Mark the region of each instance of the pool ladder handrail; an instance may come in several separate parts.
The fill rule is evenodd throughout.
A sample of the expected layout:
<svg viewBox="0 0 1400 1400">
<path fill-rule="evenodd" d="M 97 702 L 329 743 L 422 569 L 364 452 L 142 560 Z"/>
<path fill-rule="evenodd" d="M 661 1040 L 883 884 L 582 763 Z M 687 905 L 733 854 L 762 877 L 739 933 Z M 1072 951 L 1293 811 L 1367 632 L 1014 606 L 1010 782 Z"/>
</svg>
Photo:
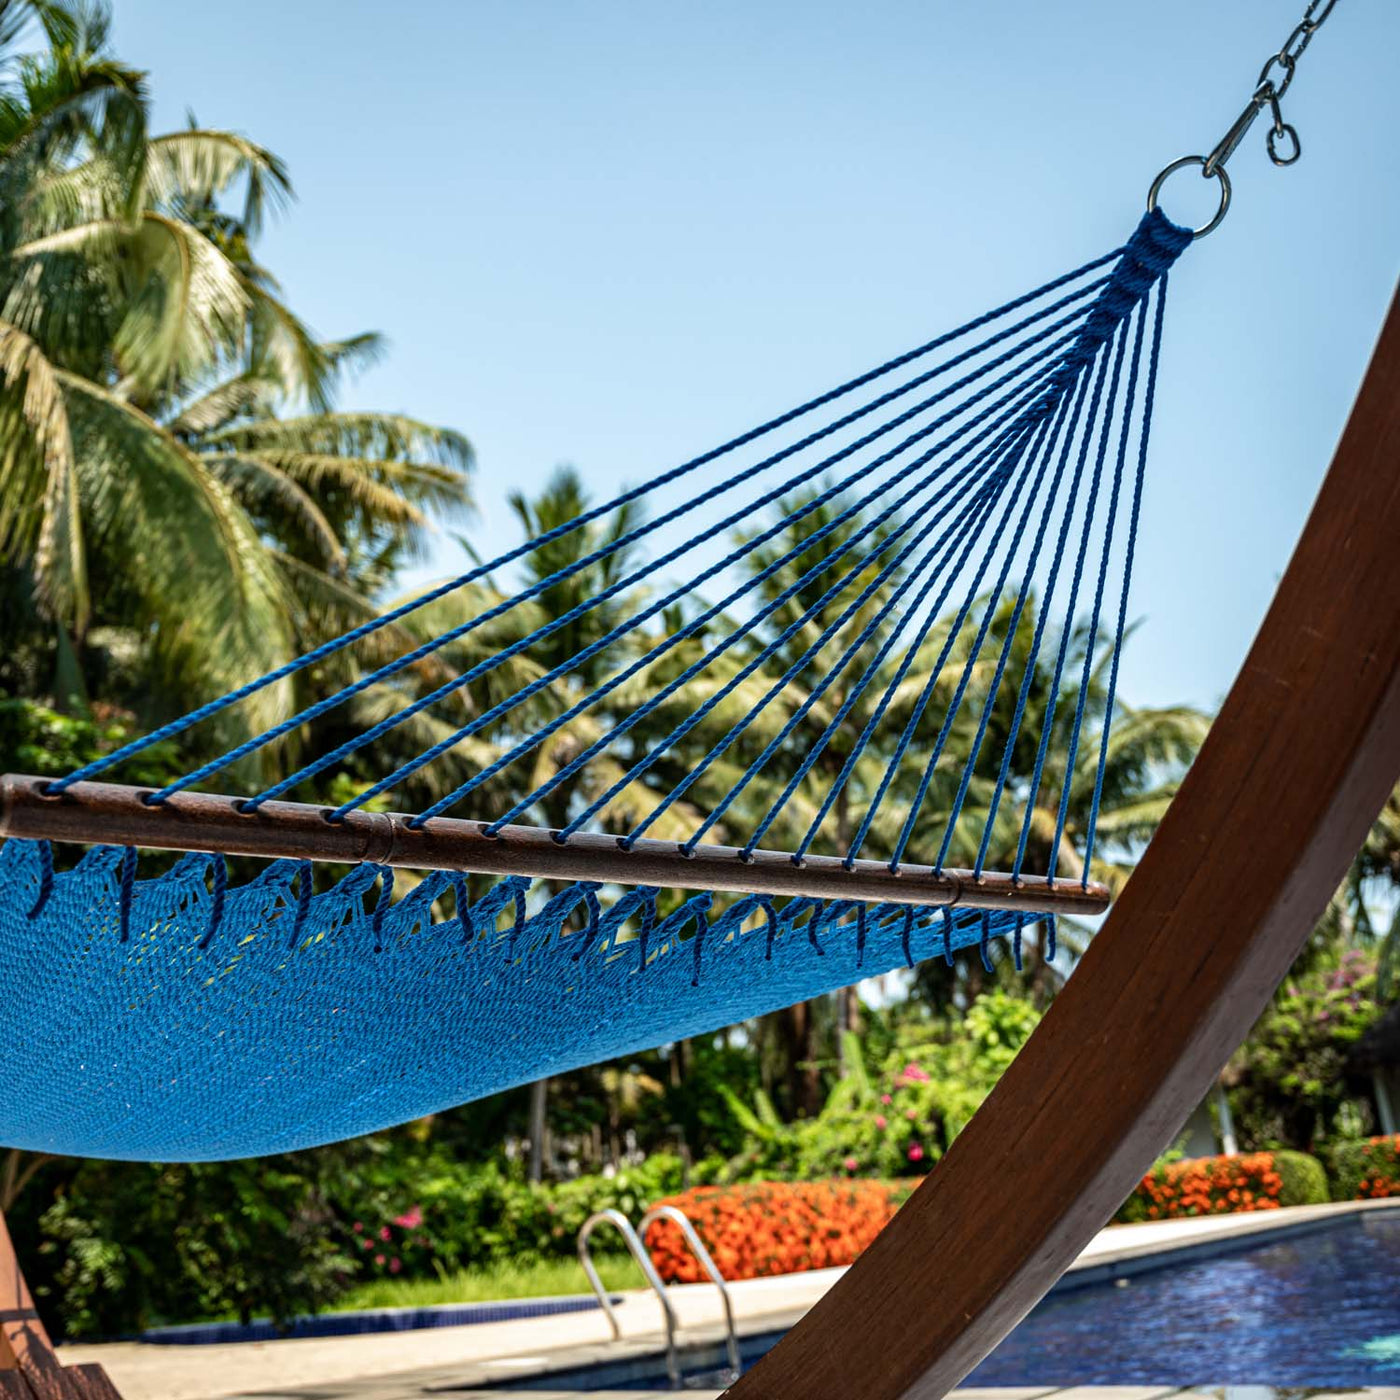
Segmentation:
<svg viewBox="0 0 1400 1400">
<path fill-rule="evenodd" d="M 679 1227 L 692 1253 L 719 1292 L 724 1310 L 726 1333 L 726 1350 L 730 1368 L 736 1381 L 742 1370 L 731 1296 L 722 1275 L 691 1221 L 681 1209 L 673 1205 L 663 1204 L 652 1208 L 643 1216 L 638 1229 L 638 1236 L 644 1241 L 650 1226 L 660 1219 L 669 1220 Z"/>
<path fill-rule="evenodd" d="M 615 1339 L 621 1339 L 621 1330 L 612 1307 L 591 1260 L 586 1241 L 596 1226 L 605 1222 L 613 1224 L 622 1235 L 629 1251 L 661 1303 L 667 1338 L 666 1362 L 668 1375 L 674 1388 L 681 1385 L 675 1339 L 677 1321 L 664 1284 L 655 1270 L 643 1241 L 651 1225 L 664 1218 L 677 1226 L 696 1260 L 720 1293 L 725 1318 L 727 1359 L 735 1380 L 742 1371 L 731 1297 L 722 1275 L 689 1218 L 676 1206 L 664 1204 L 652 1208 L 644 1214 L 636 1231 L 622 1213 L 616 1210 L 600 1211 L 586 1221 L 578 1236 L 578 1255 L 585 1273 L 608 1318 Z"/>
<path fill-rule="evenodd" d="M 679 1390 L 681 1383 L 675 1336 L 677 1323 L 665 1286 L 657 1273 L 641 1240 L 626 1216 L 616 1209 L 607 1209 L 593 1214 L 583 1224 L 577 1238 L 578 1259 L 609 1322 L 614 1340 L 621 1340 L 621 1329 L 610 1299 L 593 1264 L 588 1246 L 589 1237 L 600 1224 L 611 1224 L 619 1231 L 629 1252 L 660 1302 L 666 1334 L 666 1369 L 672 1388 Z"/>
</svg>

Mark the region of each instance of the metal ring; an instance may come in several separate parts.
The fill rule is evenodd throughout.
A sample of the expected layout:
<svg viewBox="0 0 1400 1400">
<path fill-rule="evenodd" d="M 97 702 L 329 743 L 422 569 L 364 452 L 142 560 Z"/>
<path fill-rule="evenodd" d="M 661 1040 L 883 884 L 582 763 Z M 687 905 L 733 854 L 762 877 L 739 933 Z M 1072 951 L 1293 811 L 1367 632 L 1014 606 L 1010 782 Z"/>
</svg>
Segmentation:
<svg viewBox="0 0 1400 1400">
<path fill-rule="evenodd" d="M 1287 166 L 1296 162 L 1301 157 L 1301 145 L 1296 129 L 1290 124 L 1284 122 L 1280 128 L 1270 128 L 1267 137 L 1268 154 L 1275 165 Z M 1290 155 L 1279 155 L 1279 142 L 1283 138 L 1289 142 Z"/>
<path fill-rule="evenodd" d="M 1154 180 L 1148 193 L 1147 206 L 1149 212 L 1156 210 L 1161 189 L 1167 178 L 1176 171 L 1184 167 L 1193 165 L 1202 167 L 1204 178 L 1217 178 L 1220 183 L 1220 203 L 1215 215 L 1204 225 L 1192 231 L 1194 239 L 1199 239 L 1215 230 L 1222 221 L 1229 209 L 1232 191 L 1230 180 L 1223 165 L 1216 165 L 1213 170 L 1205 171 L 1207 161 L 1204 156 L 1192 155 L 1180 158 L 1167 165 Z"/>
</svg>

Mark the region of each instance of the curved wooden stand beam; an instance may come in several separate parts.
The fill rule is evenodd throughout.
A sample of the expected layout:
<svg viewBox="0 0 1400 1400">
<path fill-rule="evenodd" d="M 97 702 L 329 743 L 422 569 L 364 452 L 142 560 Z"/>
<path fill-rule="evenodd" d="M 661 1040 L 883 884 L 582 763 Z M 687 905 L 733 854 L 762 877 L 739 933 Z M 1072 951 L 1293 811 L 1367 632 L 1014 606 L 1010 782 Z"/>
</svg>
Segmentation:
<svg viewBox="0 0 1400 1400">
<path fill-rule="evenodd" d="M 100 1366 L 89 1364 L 71 1367 L 61 1366 L 20 1269 L 4 1219 L 0 1214 L 0 1400 L 120 1400 L 119 1394 Z"/>
<path fill-rule="evenodd" d="M 1185 1120 L 1267 1003 L 1314 926 L 1400 773 L 1400 303 L 1393 303 L 1367 375 L 1317 502 L 1247 661 L 1175 801 L 1119 901 L 1040 1027 L 948 1154 L 863 1257 L 776 1349 L 727 1393 L 734 1400 L 785 1397 L 803 1400 L 936 1400 L 962 1380 L 1038 1300 L 1112 1214 Z"/>
</svg>

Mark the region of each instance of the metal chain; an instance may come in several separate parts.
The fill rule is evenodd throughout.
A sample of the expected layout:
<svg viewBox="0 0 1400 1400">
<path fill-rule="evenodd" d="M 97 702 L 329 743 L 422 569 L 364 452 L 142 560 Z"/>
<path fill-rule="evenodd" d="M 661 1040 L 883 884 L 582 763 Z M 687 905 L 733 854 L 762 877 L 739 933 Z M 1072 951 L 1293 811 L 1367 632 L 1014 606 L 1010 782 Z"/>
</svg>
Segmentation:
<svg viewBox="0 0 1400 1400">
<path fill-rule="evenodd" d="M 1214 217 L 1194 234 L 1200 238 L 1218 226 L 1230 206 L 1231 183 L 1224 167 L 1263 110 L 1268 107 L 1272 119 L 1266 140 L 1268 155 L 1276 166 L 1293 165 L 1301 156 L 1301 143 L 1295 127 L 1284 120 L 1280 102 L 1295 77 L 1298 62 L 1316 33 L 1334 10 L 1338 0 L 1310 0 L 1302 17 L 1279 50 L 1264 62 L 1248 105 L 1208 156 L 1186 156 L 1172 162 L 1155 178 L 1148 195 L 1148 210 L 1155 209 L 1162 184 L 1171 173 L 1187 165 L 1200 165 L 1202 178 L 1216 178 L 1220 184 L 1220 204 Z"/>
</svg>

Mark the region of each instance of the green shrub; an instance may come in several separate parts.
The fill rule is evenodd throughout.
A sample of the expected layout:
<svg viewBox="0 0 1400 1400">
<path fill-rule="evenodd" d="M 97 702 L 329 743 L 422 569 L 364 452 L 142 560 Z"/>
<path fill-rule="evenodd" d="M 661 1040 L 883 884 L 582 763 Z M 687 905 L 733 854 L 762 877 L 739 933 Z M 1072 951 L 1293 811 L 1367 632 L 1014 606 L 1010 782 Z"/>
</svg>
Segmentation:
<svg viewBox="0 0 1400 1400">
<path fill-rule="evenodd" d="M 836 1085 L 818 1116 L 784 1125 L 763 1093 L 753 1095 L 752 1107 L 731 1096 L 730 1110 L 746 1132 L 746 1147 L 722 1172 L 707 1173 L 707 1180 L 723 1183 L 856 1177 L 887 1179 L 922 1175 L 930 1171 L 987 1096 L 1040 1019 L 1031 1003 L 996 989 L 978 997 L 956 1024 L 931 1019 L 903 1028 L 892 1050 L 874 1073 L 863 1065 L 855 1036 L 846 1045 L 847 1077 Z"/>
<path fill-rule="evenodd" d="M 1284 1149 L 1272 1152 L 1275 1170 L 1283 1180 L 1279 1195 L 1280 1205 L 1291 1206 L 1325 1203 L 1330 1199 L 1327 1175 L 1322 1162 L 1312 1155 L 1296 1151 Z"/>
<path fill-rule="evenodd" d="M 135 717 L 110 705 L 94 705 L 90 714 L 74 716 L 58 712 L 30 699 L 0 699 L 0 770 L 59 777 L 120 747 L 135 736 Z M 169 740 L 150 745 L 123 768 L 123 781 L 138 785 L 162 786 L 183 771 L 177 746 Z"/>
<path fill-rule="evenodd" d="M 265 1312 L 280 1320 L 330 1305 L 356 1281 L 355 1266 L 315 1179 L 301 1174 L 287 1157 L 257 1161 L 184 1165 L 83 1162 L 41 1218 L 42 1241 L 32 1274 L 39 1306 L 60 1335 L 69 1339 L 121 1335 L 164 1321 L 233 1315 L 245 1321 Z"/>
<path fill-rule="evenodd" d="M 1400 1135 L 1339 1143 L 1334 1147 L 1330 1156 L 1334 1199 L 1341 1200 L 1382 1198 L 1400 1195 Z"/>
<path fill-rule="evenodd" d="M 531 1184 L 502 1166 L 459 1163 L 439 1151 L 383 1135 L 317 1151 L 254 1161 L 169 1166 L 102 1162 L 73 1163 L 40 1214 L 13 1213 L 41 1311 L 56 1333 L 68 1339 L 112 1337 L 160 1323 L 268 1315 L 278 1323 L 337 1304 L 355 1287 L 377 1280 L 429 1280 L 461 1270 L 533 1265 L 573 1258 L 577 1233 L 590 1213 L 613 1207 L 635 1221 L 649 1204 L 682 1189 L 682 1162 L 665 1152 L 611 1176 L 592 1175 L 557 1184 Z M 596 1241 L 600 1254 L 624 1248 L 616 1232 L 602 1231 Z"/>
<path fill-rule="evenodd" d="M 1356 1138 L 1366 1131 L 1370 1121 L 1370 1105 L 1348 1072 L 1349 1051 L 1382 1013 L 1375 996 L 1375 957 L 1354 950 L 1341 955 L 1334 964 L 1317 968 L 1289 978 L 1233 1059 L 1238 1081 L 1231 1092 L 1231 1106 L 1242 1145 L 1254 1151 L 1293 1147 L 1317 1153 L 1331 1142 Z"/>
<path fill-rule="evenodd" d="M 1285 1150 L 1186 1159 L 1175 1151 L 1156 1162 L 1114 1217 L 1120 1223 L 1258 1211 L 1325 1202 L 1328 1198 L 1326 1173 L 1318 1160 L 1303 1153 Z"/>
<path fill-rule="evenodd" d="M 434 1277 L 443 1270 L 478 1269 L 506 1263 L 527 1264 L 573 1256 L 577 1234 L 590 1214 L 614 1208 L 635 1220 L 651 1202 L 681 1190 L 683 1167 L 675 1154 L 659 1153 L 612 1176 L 588 1175 L 557 1184 L 529 1184 L 496 1164 L 464 1165 L 430 1154 L 408 1164 L 400 1155 L 380 1166 L 342 1175 L 332 1192 L 336 1213 L 356 1238 L 363 1278 L 391 1274 L 407 1278 Z M 624 1248 L 616 1232 L 600 1232 L 596 1248 L 605 1253 Z"/>
</svg>

